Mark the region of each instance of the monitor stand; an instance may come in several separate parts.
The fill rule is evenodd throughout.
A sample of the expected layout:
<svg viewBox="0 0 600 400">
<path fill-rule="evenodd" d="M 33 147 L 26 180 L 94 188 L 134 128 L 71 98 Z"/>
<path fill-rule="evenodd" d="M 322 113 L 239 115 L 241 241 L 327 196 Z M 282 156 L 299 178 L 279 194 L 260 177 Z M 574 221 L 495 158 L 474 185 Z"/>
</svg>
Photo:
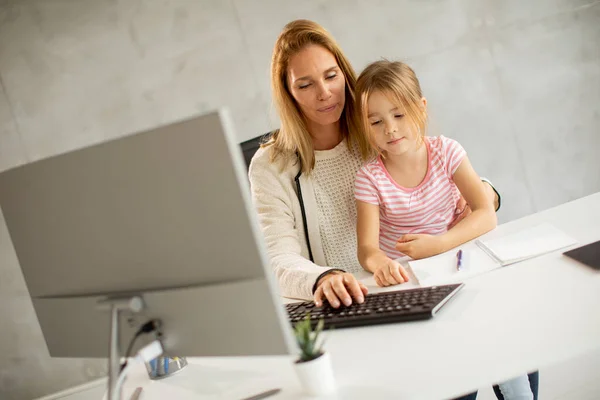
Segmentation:
<svg viewBox="0 0 600 400">
<path fill-rule="evenodd" d="M 130 313 L 138 313 L 143 310 L 145 306 L 142 297 L 138 296 L 132 296 L 130 297 L 108 297 L 97 302 L 98 310 L 110 311 L 110 332 L 109 347 L 108 370 L 108 400 L 120 400 L 120 393 L 116 392 L 121 389 L 116 387 L 120 371 L 120 364 L 119 321 L 120 313 L 124 311 Z M 154 360 L 155 368 L 151 371 L 147 365 L 147 370 L 151 380 L 162 379 L 170 376 L 184 368 L 187 364 L 185 357 L 173 357 L 161 356 Z"/>
<path fill-rule="evenodd" d="M 131 297 L 109 297 L 98 302 L 98 309 L 110 311 L 110 332 L 109 347 L 108 370 L 108 400 L 116 400 L 121 397 L 115 392 L 117 380 L 120 372 L 120 357 L 119 334 L 119 318 L 122 311 L 137 313 L 144 309 L 143 299 L 139 296 Z"/>
</svg>

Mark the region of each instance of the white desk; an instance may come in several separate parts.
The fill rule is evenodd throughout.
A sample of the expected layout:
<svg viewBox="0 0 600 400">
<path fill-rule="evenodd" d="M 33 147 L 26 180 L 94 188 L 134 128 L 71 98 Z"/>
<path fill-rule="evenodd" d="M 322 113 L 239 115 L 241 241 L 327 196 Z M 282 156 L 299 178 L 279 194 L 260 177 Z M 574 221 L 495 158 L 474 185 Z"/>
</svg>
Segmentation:
<svg viewBox="0 0 600 400">
<path fill-rule="evenodd" d="M 337 399 L 385 398 L 410 399 L 440 399 L 462 394 L 537 368 L 563 361 L 600 348 L 600 274 L 563 256 L 560 251 L 469 279 L 461 292 L 432 320 L 339 330 L 330 333 L 325 347 L 331 354 L 339 390 Z M 192 358 L 190 368 L 162 382 L 150 382 L 142 369 L 134 371 L 128 382 L 127 394 L 136 386 L 145 386 L 144 400 L 171 398 L 185 399 L 208 398 L 213 399 L 238 398 L 269 388 L 278 387 L 284 390 L 272 399 L 301 399 L 301 390 L 293 370 L 291 357 L 245 357 L 241 358 Z M 550 222 L 584 244 L 600 239 L 600 193 L 499 226 L 485 237 L 499 236 L 543 222 Z M 361 278 L 372 292 L 381 291 L 366 272 Z M 405 285 L 388 289 L 397 290 Z"/>
</svg>

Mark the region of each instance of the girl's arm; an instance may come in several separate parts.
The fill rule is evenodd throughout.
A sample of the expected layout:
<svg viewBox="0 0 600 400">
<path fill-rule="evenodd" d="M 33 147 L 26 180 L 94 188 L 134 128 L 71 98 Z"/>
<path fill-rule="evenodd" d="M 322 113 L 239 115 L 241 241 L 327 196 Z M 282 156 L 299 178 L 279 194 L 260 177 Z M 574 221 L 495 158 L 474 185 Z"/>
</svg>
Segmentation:
<svg viewBox="0 0 600 400">
<path fill-rule="evenodd" d="M 498 191 L 488 179 L 481 177 L 481 181 L 485 192 L 489 202 L 491 202 L 496 212 L 500 209 L 501 205 L 501 197 Z M 456 207 L 457 211 L 460 211 L 449 225 L 448 230 L 452 229 L 458 223 L 471 213 L 471 209 L 462 195 L 458 202 Z"/>
<path fill-rule="evenodd" d="M 357 228 L 358 250 L 358 259 L 362 267 L 366 270 L 374 274 L 376 283 L 380 286 L 387 286 L 402 283 L 408 280 L 408 276 L 405 270 L 399 263 L 392 260 L 379 248 L 379 206 L 356 200 L 357 206 Z"/>
<path fill-rule="evenodd" d="M 366 270 L 373 273 L 387 258 L 385 254 L 379 247 L 379 206 L 356 200 L 357 210 L 357 229 L 358 251 L 358 259 L 362 267 Z"/>
<path fill-rule="evenodd" d="M 453 179 L 458 188 L 465 199 L 472 209 L 472 213 L 463 219 L 445 234 L 439 237 L 443 243 L 444 251 L 451 249 L 477 237 L 495 228 L 497 223 L 497 219 L 494 208 L 487 195 L 479 177 L 473 168 L 468 158 L 465 156 L 463 160 L 453 175 Z"/>
<path fill-rule="evenodd" d="M 448 168 L 454 168 L 452 178 L 465 200 L 470 206 L 472 212 L 457 223 L 444 234 L 437 236 L 426 234 L 407 234 L 400 237 L 395 247 L 399 251 L 415 259 L 430 257 L 447 251 L 479 236 L 491 230 L 496 226 L 497 220 L 493 203 L 487 194 L 484 185 L 475 171 L 466 155 L 460 156 L 465 151 L 450 140 L 447 154 L 449 161 Z M 457 168 L 452 166 L 458 164 Z"/>
</svg>

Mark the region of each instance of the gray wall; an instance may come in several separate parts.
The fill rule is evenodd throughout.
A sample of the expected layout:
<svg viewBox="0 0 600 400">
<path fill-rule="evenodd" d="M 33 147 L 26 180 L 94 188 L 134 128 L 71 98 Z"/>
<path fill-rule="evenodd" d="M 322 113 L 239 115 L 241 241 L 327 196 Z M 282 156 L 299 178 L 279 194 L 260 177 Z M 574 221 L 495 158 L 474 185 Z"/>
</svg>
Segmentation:
<svg viewBox="0 0 600 400">
<path fill-rule="evenodd" d="M 433 134 L 443 134 L 457 139 L 465 146 L 478 173 L 493 180 L 503 195 L 504 205 L 499 214 L 500 221 L 508 221 L 600 190 L 600 2 L 589 0 L 399 0 L 362 2 L 354 0 L 292 1 L 269 0 L 255 1 L 21 0 L 0 0 L 0 170 L 225 105 L 232 109 L 240 142 L 277 126 L 270 103 L 268 71 L 271 50 L 277 34 L 287 21 L 301 17 L 319 21 L 335 35 L 357 70 L 380 57 L 407 60 L 417 71 L 429 100 Z M 4 222 L 0 221 L 0 397 L 4 399 L 27 399 L 92 379 L 104 372 L 103 362 L 49 359 Z"/>
</svg>

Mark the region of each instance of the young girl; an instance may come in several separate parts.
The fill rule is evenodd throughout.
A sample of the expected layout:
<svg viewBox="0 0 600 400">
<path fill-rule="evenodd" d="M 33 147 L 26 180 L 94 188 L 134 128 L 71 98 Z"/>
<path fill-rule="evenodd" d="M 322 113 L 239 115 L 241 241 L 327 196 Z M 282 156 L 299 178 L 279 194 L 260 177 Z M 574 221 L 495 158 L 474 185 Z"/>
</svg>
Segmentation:
<svg viewBox="0 0 600 400">
<path fill-rule="evenodd" d="M 425 136 L 427 119 L 426 100 L 422 95 L 419 82 L 411 68 L 402 62 L 378 61 L 368 66 L 357 80 L 356 93 L 361 121 L 371 147 L 371 153 L 367 162 L 358 172 L 355 183 L 355 195 L 357 202 L 358 259 L 363 268 L 373 273 L 378 286 L 388 286 L 405 282 L 408 276 L 396 259 L 404 256 L 419 259 L 445 252 L 489 231 L 496 226 L 496 215 L 486 196 L 479 177 L 471 165 L 462 146 L 457 142 L 444 136 L 434 137 Z M 506 399 L 532 399 L 533 395 L 526 375 L 499 385 Z M 461 194 L 471 206 L 473 212 L 452 228 L 447 229 L 454 217 L 457 204 Z"/>
</svg>

